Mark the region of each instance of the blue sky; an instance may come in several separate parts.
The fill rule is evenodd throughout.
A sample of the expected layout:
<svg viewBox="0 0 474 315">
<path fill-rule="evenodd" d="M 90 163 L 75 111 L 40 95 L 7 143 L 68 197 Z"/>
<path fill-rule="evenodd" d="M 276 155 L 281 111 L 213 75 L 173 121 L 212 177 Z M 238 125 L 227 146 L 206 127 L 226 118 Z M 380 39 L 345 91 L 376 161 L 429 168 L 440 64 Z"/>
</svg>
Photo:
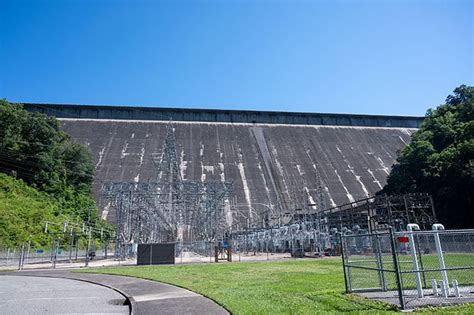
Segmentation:
<svg viewBox="0 0 474 315">
<path fill-rule="evenodd" d="M 412 115 L 424 115 L 426 109 L 440 104 L 455 87 L 461 84 L 474 85 L 473 39 L 474 35 L 474 1 L 214 1 L 16 1 L 0 0 L 0 97 L 17 102 L 68 103 L 203 108 Z"/>
</svg>

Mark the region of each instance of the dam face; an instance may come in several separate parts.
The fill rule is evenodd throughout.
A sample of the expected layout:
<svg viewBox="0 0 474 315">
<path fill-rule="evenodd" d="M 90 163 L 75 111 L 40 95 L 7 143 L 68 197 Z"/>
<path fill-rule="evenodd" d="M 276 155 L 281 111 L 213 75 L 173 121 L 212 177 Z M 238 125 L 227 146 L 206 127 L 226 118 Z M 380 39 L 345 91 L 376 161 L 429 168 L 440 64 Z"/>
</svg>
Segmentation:
<svg viewBox="0 0 474 315">
<path fill-rule="evenodd" d="M 60 120 L 63 130 L 75 140 L 88 146 L 91 150 L 96 168 L 94 192 L 103 217 L 114 223 L 115 215 L 113 210 L 108 210 L 100 193 L 102 184 L 108 182 L 139 182 L 158 181 L 157 157 L 161 156 L 168 125 L 173 123 L 180 174 L 183 180 L 206 181 L 233 181 L 233 194 L 231 205 L 234 211 L 263 213 L 268 210 L 289 212 L 307 209 L 314 212 L 318 208 L 335 206 L 371 196 L 382 188 L 397 156 L 397 152 L 409 143 L 411 135 L 423 120 L 419 117 L 400 117 L 356 115 L 286 113 L 204 110 L 192 110 L 122 107 L 25 104 L 27 110 L 41 112 L 55 116 Z"/>
</svg>

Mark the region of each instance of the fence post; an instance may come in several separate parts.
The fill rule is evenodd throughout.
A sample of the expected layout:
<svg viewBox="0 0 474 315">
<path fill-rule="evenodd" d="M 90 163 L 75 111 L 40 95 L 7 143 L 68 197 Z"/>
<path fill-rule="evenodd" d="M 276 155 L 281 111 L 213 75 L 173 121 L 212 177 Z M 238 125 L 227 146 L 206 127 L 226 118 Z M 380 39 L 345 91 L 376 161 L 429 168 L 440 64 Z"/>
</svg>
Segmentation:
<svg viewBox="0 0 474 315">
<path fill-rule="evenodd" d="M 90 249 L 91 235 L 91 227 L 89 226 L 88 238 L 87 243 L 86 252 L 85 263 L 85 267 L 88 267 L 89 263 L 89 253 Z"/>
<path fill-rule="evenodd" d="M 71 241 L 69 251 L 69 260 L 71 263 L 72 257 L 72 253 L 74 242 L 74 237 L 73 230 L 71 227 L 71 231 L 70 235 Z"/>
<path fill-rule="evenodd" d="M 56 268 L 57 252 L 57 243 L 55 239 L 53 240 L 52 251 L 52 268 L 54 269 Z"/>
<path fill-rule="evenodd" d="M 104 243 L 104 258 L 107 259 L 107 253 L 109 242 L 108 238 Z"/>
<path fill-rule="evenodd" d="M 421 270 L 422 270 L 422 275 L 424 288 L 427 288 L 426 278 L 424 268 L 422 253 L 420 249 L 420 245 L 419 234 L 416 234 L 416 238 L 415 247 L 417 251 L 419 261 Z"/>
<path fill-rule="evenodd" d="M 53 236 L 53 240 L 52 238 L 51 247 L 50 258 L 51 264 L 53 261 L 54 256 L 53 252 L 55 244 L 54 234 Z"/>
<path fill-rule="evenodd" d="M 76 263 L 78 259 L 78 250 L 79 242 L 79 238 L 76 238 L 75 241 L 75 259 Z"/>
<path fill-rule="evenodd" d="M 403 290 L 401 282 L 401 277 L 399 265 L 398 261 L 398 257 L 396 248 L 394 232 L 392 226 L 390 229 L 390 233 L 391 245 L 393 261 L 396 277 L 398 294 L 399 296 L 399 300 L 401 309 L 404 309 L 405 307 L 403 292 Z"/>
<path fill-rule="evenodd" d="M 344 244 L 343 235 L 341 234 L 340 233 L 341 250 L 341 254 L 343 265 L 344 280 L 345 282 L 346 293 L 349 293 L 351 290 L 349 282 L 347 277 L 346 268 L 346 259 L 345 252 L 344 248 L 345 248 Z"/>
<path fill-rule="evenodd" d="M 22 270 L 23 264 L 24 247 L 24 243 L 22 243 L 21 252 L 20 251 L 19 261 L 18 270 Z"/>
<path fill-rule="evenodd" d="M 434 239 L 436 248 L 441 271 L 442 280 L 444 284 L 443 288 L 442 293 L 444 297 L 448 297 L 449 295 L 449 283 L 448 276 L 445 264 L 444 257 L 438 230 L 444 230 L 444 226 L 441 224 L 433 224 L 432 228 L 433 230 Z"/>
<path fill-rule="evenodd" d="M 415 239 L 414 238 L 414 230 L 420 230 L 419 226 L 416 224 L 408 224 L 407 226 L 409 241 L 410 248 L 412 259 L 413 264 L 413 268 L 415 272 L 415 278 L 417 286 L 418 295 L 419 299 L 424 297 L 423 289 L 421 281 L 420 270 L 419 266 L 418 261 Z"/>
<path fill-rule="evenodd" d="M 29 260 L 30 249 L 31 245 L 31 235 L 30 235 L 28 243 L 27 251 L 26 253 L 26 257 L 24 257 L 23 262 L 22 266 L 23 265 L 24 265 L 26 259 L 26 264 L 28 264 Z"/>
<path fill-rule="evenodd" d="M 239 262 L 241 262 L 241 248 L 240 247 L 241 243 L 239 242 L 238 248 L 239 258 Z"/>
<path fill-rule="evenodd" d="M 380 242 L 379 238 L 377 234 L 373 234 L 375 238 L 374 244 L 375 246 L 374 247 L 376 258 L 379 277 L 379 280 L 382 291 L 387 291 L 387 287 L 385 279 L 384 269 L 382 256 L 381 253 L 381 249 Z"/>
</svg>

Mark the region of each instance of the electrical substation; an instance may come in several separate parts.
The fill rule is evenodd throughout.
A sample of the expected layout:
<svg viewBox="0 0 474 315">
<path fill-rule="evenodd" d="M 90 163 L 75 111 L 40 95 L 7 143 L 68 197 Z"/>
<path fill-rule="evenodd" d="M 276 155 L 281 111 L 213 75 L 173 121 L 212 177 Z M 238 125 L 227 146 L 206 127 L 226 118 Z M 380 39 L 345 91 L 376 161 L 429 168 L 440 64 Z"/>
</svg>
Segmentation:
<svg viewBox="0 0 474 315">
<path fill-rule="evenodd" d="M 178 254 L 214 256 L 217 248 L 223 253 L 229 246 L 234 253 L 288 253 L 293 256 L 316 255 L 333 255 L 341 252 L 338 239 L 341 234 L 385 231 L 391 226 L 401 229 L 412 221 L 426 226 L 436 222 L 432 201 L 428 195 L 375 196 L 385 183 L 389 168 L 394 163 L 397 152 L 407 144 L 411 135 L 423 118 L 412 117 L 265 112 L 63 105 L 25 104 L 26 109 L 56 116 L 60 121 L 63 129 L 76 140 L 89 146 L 96 161 L 95 195 L 102 217 L 115 225 L 115 254 L 123 258 L 136 255 L 138 244 L 163 243 L 176 243 Z"/>
<path fill-rule="evenodd" d="M 235 213 L 231 213 L 232 182 L 220 181 L 202 181 L 182 180 L 179 166 L 180 162 L 176 149 L 175 127 L 171 121 L 167 126 L 166 134 L 160 156 L 154 156 L 154 161 L 158 171 L 158 180 L 147 182 L 108 182 L 103 184 L 101 193 L 109 208 L 116 211 L 116 255 L 123 257 L 136 255 L 138 244 L 161 243 L 175 242 L 178 246 L 179 250 L 183 250 L 182 245 L 187 244 L 186 250 L 206 256 L 207 254 L 202 245 L 209 243 L 211 247 L 220 247 L 225 240 L 227 246 L 237 251 L 252 252 L 290 252 L 292 256 L 304 256 L 306 251 L 320 255 L 327 254 L 340 254 L 338 247 L 340 234 L 364 233 L 387 230 L 390 226 L 396 226 L 400 230 L 410 222 L 420 222 L 424 227 L 434 223 L 436 219 L 432 201 L 429 195 L 377 196 L 327 209 L 324 200 L 324 191 L 319 172 L 315 171 L 316 193 L 318 204 L 309 204 L 303 209 L 291 211 L 267 211 L 254 214 L 234 223 Z"/>
<path fill-rule="evenodd" d="M 25 104 L 25 109 L 58 117 L 63 130 L 77 141 L 90 147 L 95 163 L 94 196 L 102 218 L 114 225 L 114 231 L 66 222 L 57 226 L 45 224 L 45 232 L 55 236 L 49 252 L 24 244 L 20 250 L 6 251 L 6 265 L 18 264 L 20 270 L 27 264 L 58 263 L 73 262 L 80 263 L 112 256 L 118 263 L 165 264 L 196 262 L 221 262 L 338 256 L 342 257 L 346 291 L 398 305 L 402 310 L 429 305 L 456 304 L 474 301 L 473 230 L 446 230 L 437 220 L 432 197 L 426 194 L 386 195 L 380 192 L 399 151 L 409 143 L 411 135 L 421 123 L 423 118 L 359 115 L 320 114 L 94 106 Z"/>
</svg>

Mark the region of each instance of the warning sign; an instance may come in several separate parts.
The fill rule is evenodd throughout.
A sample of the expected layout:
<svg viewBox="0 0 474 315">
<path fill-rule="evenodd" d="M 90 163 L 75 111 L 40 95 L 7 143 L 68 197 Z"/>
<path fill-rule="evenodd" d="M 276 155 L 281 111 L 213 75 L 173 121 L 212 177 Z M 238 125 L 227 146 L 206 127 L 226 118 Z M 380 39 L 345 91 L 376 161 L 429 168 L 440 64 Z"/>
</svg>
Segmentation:
<svg viewBox="0 0 474 315">
<path fill-rule="evenodd" d="M 397 237 L 397 238 L 400 243 L 407 243 L 409 242 L 409 238 L 406 236 L 401 236 Z"/>
</svg>

